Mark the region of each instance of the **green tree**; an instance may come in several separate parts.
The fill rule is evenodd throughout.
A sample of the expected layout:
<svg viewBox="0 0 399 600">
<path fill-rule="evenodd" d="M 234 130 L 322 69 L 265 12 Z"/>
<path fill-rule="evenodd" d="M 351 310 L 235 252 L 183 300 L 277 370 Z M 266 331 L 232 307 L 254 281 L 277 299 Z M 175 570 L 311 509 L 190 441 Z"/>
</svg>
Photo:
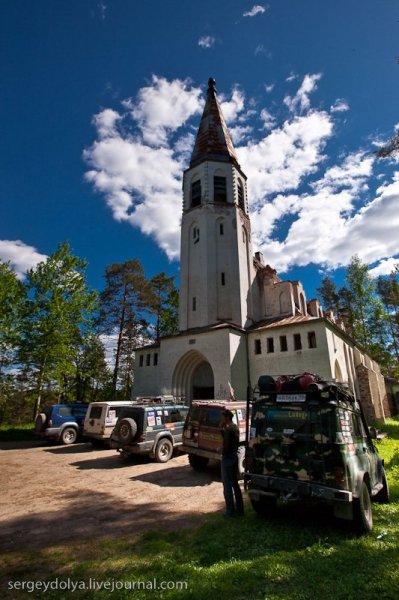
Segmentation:
<svg viewBox="0 0 399 600">
<path fill-rule="evenodd" d="M 336 286 L 335 282 L 330 278 L 328 276 L 324 276 L 322 280 L 321 285 L 316 290 L 317 296 L 321 299 L 324 310 L 331 311 L 338 315 L 339 309 L 339 295 Z"/>
<path fill-rule="evenodd" d="M 75 389 L 75 400 L 82 402 L 87 402 L 98 401 L 109 386 L 111 379 L 111 374 L 106 362 L 104 345 L 98 335 L 91 333 L 83 337 L 77 349 L 75 358 L 76 374 L 72 384 Z"/>
<path fill-rule="evenodd" d="M 398 275 L 399 269 L 397 265 L 395 269 L 388 277 L 380 276 L 377 280 L 377 291 L 385 310 L 385 318 L 388 327 L 390 342 L 390 349 L 394 356 L 397 366 L 399 363 L 399 288 Z"/>
<path fill-rule="evenodd" d="M 178 332 L 178 305 L 179 295 L 174 283 L 174 277 L 167 277 L 163 271 L 152 278 L 149 283 L 150 289 L 150 303 L 151 311 L 156 320 L 155 329 L 155 337 L 158 342 L 163 335 L 171 335 Z"/>
<path fill-rule="evenodd" d="M 100 296 L 99 330 L 103 333 L 116 336 L 115 363 L 113 373 L 113 393 L 116 394 L 120 372 L 121 361 L 128 362 L 126 353 L 131 351 L 126 350 L 127 346 L 138 345 L 140 336 L 142 336 L 148 326 L 149 287 L 141 263 L 136 258 L 122 263 L 117 263 L 106 267 L 105 277 L 106 285 Z M 130 343 L 127 345 L 127 338 Z"/>
<path fill-rule="evenodd" d="M 4 369 L 13 363 L 15 359 L 15 353 L 20 341 L 20 331 L 22 312 L 22 308 L 25 296 L 25 289 L 23 283 L 17 279 L 15 272 L 11 269 L 10 264 L 0 260 L 0 381 L 4 373 Z"/>
<path fill-rule="evenodd" d="M 63 243 L 58 247 L 57 251 L 45 261 L 40 263 L 28 272 L 26 281 L 27 297 L 24 308 L 24 316 L 22 326 L 22 338 L 19 355 L 20 360 L 35 381 L 35 417 L 38 413 L 44 388 L 55 388 L 60 395 L 67 380 L 75 371 L 76 349 L 84 335 L 88 333 L 92 325 L 92 316 L 96 307 L 97 293 L 89 290 L 86 284 L 85 275 L 86 262 L 72 255 L 68 243 Z"/>
<path fill-rule="evenodd" d="M 380 340 L 385 336 L 383 329 L 385 325 L 381 320 L 381 303 L 376 295 L 376 289 L 375 284 L 369 273 L 368 265 L 363 263 L 357 255 L 354 255 L 347 269 L 345 280 L 347 285 L 340 289 L 340 307 L 341 315 L 344 319 L 355 341 L 365 348 L 366 350 L 370 350 L 375 342 Z"/>
</svg>

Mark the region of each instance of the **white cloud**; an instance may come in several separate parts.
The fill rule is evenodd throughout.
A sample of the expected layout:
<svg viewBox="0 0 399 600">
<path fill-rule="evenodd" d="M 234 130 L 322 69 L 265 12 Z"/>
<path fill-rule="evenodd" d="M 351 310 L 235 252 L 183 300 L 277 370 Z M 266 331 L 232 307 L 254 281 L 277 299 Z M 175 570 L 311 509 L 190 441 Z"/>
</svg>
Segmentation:
<svg viewBox="0 0 399 600">
<path fill-rule="evenodd" d="M 313 263 L 332 269 L 347 264 L 355 253 L 364 261 L 373 265 L 376 273 L 389 269 L 399 252 L 399 173 L 373 193 L 372 186 L 375 157 L 360 150 L 344 154 L 334 162 L 328 158 L 328 142 L 334 138 L 334 115 L 344 111 L 344 99 L 337 100 L 330 112 L 315 109 L 310 106 L 310 97 L 320 79 L 320 74 L 307 74 L 294 97 L 286 96 L 287 118 L 279 124 L 267 109 L 245 98 L 244 92 L 236 86 L 229 97 L 220 97 L 222 109 L 234 140 L 239 161 L 247 176 L 254 248 L 263 252 L 266 261 L 282 272 L 293 266 L 304 266 Z M 115 219 L 128 222 L 153 239 L 171 260 L 179 257 L 182 173 L 188 164 L 203 102 L 200 91 L 188 81 L 170 81 L 154 75 L 151 83 L 139 91 L 136 98 L 122 103 L 123 110 L 106 109 L 95 116 L 93 121 L 97 129 L 97 140 L 83 154 L 90 167 L 86 177 L 98 192 L 104 195 Z"/>
<path fill-rule="evenodd" d="M 243 16 L 246 17 L 253 17 L 259 14 L 263 14 L 266 10 L 267 7 L 266 7 L 262 5 L 255 5 L 248 11 L 243 13 Z"/>
<path fill-rule="evenodd" d="M 380 261 L 377 266 L 369 270 L 370 277 L 376 278 L 380 276 L 388 275 L 394 271 L 399 264 L 399 257 L 395 258 L 391 257 Z"/>
<path fill-rule="evenodd" d="M 284 103 L 286 104 L 290 111 L 305 110 L 309 109 L 310 103 L 309 95 L 317 89 L 317 82 L 321 77 L 321 73 L 311 75 L 307 74 L 304 78 L 302 83 L 295 96 L 292 97 L 287 95 L 284 99 Z"/>
<path fill-rule="evenodd" d="M 271 93 L 273 90 L 275 86 L 275 84 L 273 83 L 271 84 L 265 84 L 265 90 L 267 93 Z"/>
<path fill-rule="evenodd" d="M 344 112 L 348 111 L 350 107 L 349 106 L 348 102 L 344 99 L 341 98 L 336 100 L 334 104 L 331 106 L 330 110 L 332 113 L 337 112 Z"/>
<path fill-rule="evenodd" d="M 46 260 L 47 256 L 39 253 L 34 247 L 30 246 L 19 240 L 0 240 L 0 258 L 5 262 L 10 262 L 11 266 L 16 273 L 19 279 L 23 279 L 29 269 L 35 267 L 38 263 Z"/>
<path fill-rule="evenodd" d="M 136 103 L 131 99 L 124 102 L 124 106 L 130 109 L 133 117 L 142 133 L 144 141 L 156 147 L 166 145 L 169 133 L 176 130 L 192 116 L 200 112 L 202 105 L 200 101 L 201 89 L 192 87 L 188 80 L 177 80 L 169 81 L 164 78 L 153 75 L 151 85 L 140 89 Z"/>
<path fill-rule="evenodd" d="M 216 41 L 216 40 L 214 37 L 210 36 L 202 36 L 198 41 L 198 45 L 203 48 L 212 48 L 214 45 Z"/>
</svg>

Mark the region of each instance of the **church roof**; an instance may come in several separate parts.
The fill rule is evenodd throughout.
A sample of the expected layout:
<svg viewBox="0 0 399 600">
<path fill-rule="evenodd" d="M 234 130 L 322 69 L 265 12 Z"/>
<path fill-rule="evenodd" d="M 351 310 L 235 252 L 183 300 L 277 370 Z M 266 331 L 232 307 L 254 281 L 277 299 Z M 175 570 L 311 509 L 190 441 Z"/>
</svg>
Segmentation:
<svg viewBox="0 0 399 600">
<path fill-rule="evenodd" d="M 237 157 L 216 94 L 215 83 L 215 79 L 209 79 L 208 85 L 207 98 L 196 139 L 195 144 L 190 163 L 190 168 L 195 166 L 206 160 L 214 160 L 226 162 L 231 162 L 240 169 Z"/>
</svg>

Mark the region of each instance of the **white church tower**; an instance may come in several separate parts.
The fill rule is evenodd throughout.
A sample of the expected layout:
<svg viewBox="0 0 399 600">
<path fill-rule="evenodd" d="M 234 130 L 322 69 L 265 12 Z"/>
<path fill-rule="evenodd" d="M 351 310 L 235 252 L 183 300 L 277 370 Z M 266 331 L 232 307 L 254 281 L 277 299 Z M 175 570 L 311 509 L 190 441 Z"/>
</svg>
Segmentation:
<svg viewBox="0 0 399 600">
<path fill-rule="evenodd" d="M 189 167 L 184 173 L 183 184 L 183 211 L 181 231 L 180 316 L 180 331 L 206 327 L 219 323 L 230 323 L 243 328 L 253 323 L 254 317 L 253 288 L 256 275 L 253 264 L 250 222 L 248 217 L 246 177 L 241 169 L 216 95 L 215 81 L 210 79 L 205 105 Z"/>
</svg>

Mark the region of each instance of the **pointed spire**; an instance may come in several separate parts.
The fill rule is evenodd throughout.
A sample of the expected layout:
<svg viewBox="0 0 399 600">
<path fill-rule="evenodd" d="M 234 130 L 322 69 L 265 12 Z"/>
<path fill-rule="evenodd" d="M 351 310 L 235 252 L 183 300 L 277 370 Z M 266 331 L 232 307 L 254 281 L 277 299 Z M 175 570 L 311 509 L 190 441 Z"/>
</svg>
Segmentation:
<svg viewBox="0 0 399 600">
<path fill-rule="evenodd" d="M 239 168 L 238 160 L 216 95 L 215 80 L 210 77 L 208 84 L 207 98 L 196 139 L 195 144 L 190 163 L 190 168 L 195 166 L 206 160 L 214 160 L 227 162 L 231 162 Z"/>
</svg>

